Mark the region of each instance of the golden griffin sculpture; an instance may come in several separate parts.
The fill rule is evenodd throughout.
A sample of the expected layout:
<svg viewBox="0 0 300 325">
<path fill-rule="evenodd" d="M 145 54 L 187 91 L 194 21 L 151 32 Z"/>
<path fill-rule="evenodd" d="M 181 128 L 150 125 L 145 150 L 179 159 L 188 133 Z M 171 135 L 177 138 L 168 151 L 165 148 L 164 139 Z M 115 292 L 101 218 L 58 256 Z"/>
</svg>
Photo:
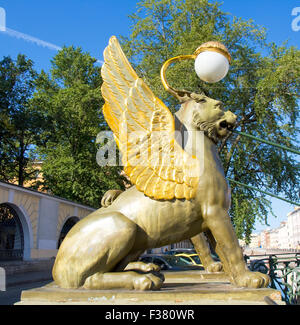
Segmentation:
<svg viewBox="0 0 300 325">
<path fill-rule="evenodd" d="M 230 191 L 216 147 L 218 140 L 226 136 L 236 122 L 236 116 L 229 111 L 224 112 L 222 103 L 204 95 L 186 92 L 179 93 L 171 89 L 181 102 L 181 108 L 174 116 L 160 99 L 156 97 L 143 80 L 139 78 L 124 54 L 116 37 L 111 37 L 109 44 L 104 53 L 105 62 L 101 70 L 103 79 L 102 94 L 105 100 L 103 111 L 105 118 L 113 133 L 121 153 L 125 171 L 134 186 L 123 192 L 110 190 L 102 201 L 103 206 L 78 222 L 69 232 L 59 248 L 53 269 L 53 278 L 59 286 L 65 288 L 110 289 L 122 288 L 141 290 L 157 290 L 162 286 L 164 279 L 157 265 L 144 263 L 137 259 L 147 249 L 163 246 L 191 238 L 205 268 L 211 272 L 224 270 L 234 285 L 257 288 L 268 286 L 269 280 L 268 275 L 249 271 L 244 261 L 242 252 L 228 214 L 230 206 Z M 206 236 L 214 247 L 222 263 L 215 263 L 210 256 Z M 176 134 L 185 134 L 184 143 L 179 142 Z"/>
</svg>

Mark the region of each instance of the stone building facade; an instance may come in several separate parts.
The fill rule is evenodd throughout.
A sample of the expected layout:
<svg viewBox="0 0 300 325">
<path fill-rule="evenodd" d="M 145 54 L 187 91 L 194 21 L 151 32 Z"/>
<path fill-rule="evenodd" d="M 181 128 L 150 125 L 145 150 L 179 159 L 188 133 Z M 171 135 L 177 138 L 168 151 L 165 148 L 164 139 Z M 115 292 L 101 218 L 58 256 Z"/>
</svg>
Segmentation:
<svg viewBox="0 0 300 325">
<path fill-rule="evenodd" d="M 288 214 L 286 220 L 281 222 L 279 227 L 272 229 L 267 229 L 263 231 L 258 234 L 253 234 L 249 247 L 252 248 L 259 247 L 269 249 L 281 249 L 300 250 L 300 207 L 295 207 L 293 211 Z"/>
<path fill-rule="evenodd" d="M 56 256 L 59 245 L 69 229 L 78 221 L 86 216 L 96 209 L 72 202 L 68 200 L 12 184 L 0 182 L 0 260 L 15 259 L 29 260 L 30 259 Z"/>
</svg>

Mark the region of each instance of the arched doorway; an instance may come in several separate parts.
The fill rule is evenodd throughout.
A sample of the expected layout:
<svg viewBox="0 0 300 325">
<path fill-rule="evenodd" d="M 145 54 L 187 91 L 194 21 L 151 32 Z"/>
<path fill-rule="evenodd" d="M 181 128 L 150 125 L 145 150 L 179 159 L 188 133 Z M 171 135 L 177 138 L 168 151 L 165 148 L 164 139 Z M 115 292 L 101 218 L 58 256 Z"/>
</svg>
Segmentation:
<svg viewBox="0 0 300 325">
<path fill-rule="evenodd" d="M 5 203 L 0 205 L 0 260 L 22 260 L 24 252 L 24 235 L 22 225 L 17 212 L 13 207 Z"/>
<path fill-rule="evenodd" d="M 67 220 L 64 224 L 60 233 L 59 240 L 58 239 L 58 244 L 57 248 L 59 248 L 62 242 L 66 236 L 67 234 L 70 230 L 79 220 L 79 218 L 77 217 L 71 217 L 67 219 Z"/>
</svg>

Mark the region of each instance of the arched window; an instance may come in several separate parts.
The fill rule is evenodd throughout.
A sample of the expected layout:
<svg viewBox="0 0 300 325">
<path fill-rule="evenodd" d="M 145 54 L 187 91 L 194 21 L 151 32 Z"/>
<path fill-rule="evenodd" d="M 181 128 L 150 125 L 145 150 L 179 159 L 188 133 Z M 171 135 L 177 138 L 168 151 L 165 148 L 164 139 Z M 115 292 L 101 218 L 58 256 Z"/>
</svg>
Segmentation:
<svg viewBox="0 0 300 325">
<path fill-rule="evenodd" d="M 18 259 L 23 260 L 24 244 L 24 236 L 22 226 L 19 218 L 17 212 L 9 204 L 0 204 L 0 260 L 13 260 Z"/>
<path fill-rule="evenodd" d="M 58 242 L 58 247 L 56 248 L 59 248 L 62 242 L 66 236 L 67 234 L 70 230 L 79 220 L 79 218 L 77 217 L 72 217 L 68 218 L 63 227 L 61 231 L 60 236 Z"/>
</svg>

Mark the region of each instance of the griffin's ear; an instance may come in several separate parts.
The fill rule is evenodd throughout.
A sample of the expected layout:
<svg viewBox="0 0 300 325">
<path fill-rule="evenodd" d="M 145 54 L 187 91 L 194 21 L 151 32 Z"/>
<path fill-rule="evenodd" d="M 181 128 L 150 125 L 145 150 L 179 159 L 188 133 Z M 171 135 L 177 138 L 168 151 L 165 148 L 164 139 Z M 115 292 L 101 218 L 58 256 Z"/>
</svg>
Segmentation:
<svg viewBox="0 0 300 325">
<path fill-rule="evenodd" d="M 178 99 L 181 104 L 182 104 L 191 99 L 191 96 L 192 92 L 185 90 L 177 90 L 176 93 L 176 95 L 174 94 L 177 99 Z"/>
<path fill-rule="evenodd" d="M 197 102 L 199 102 L 205 100 L 208 96 L 203 93 L 192 93 L 189 95 L 191 96 L 189 97 Z"/>
</svg>

